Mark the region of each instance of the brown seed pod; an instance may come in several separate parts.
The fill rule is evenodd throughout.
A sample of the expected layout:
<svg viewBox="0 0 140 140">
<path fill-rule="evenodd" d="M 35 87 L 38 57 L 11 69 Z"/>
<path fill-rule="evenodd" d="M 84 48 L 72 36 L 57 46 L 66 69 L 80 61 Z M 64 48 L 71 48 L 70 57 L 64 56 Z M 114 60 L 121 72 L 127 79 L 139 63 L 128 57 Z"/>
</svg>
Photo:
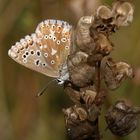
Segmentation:
<svg viewBox="0 0 140 140">
<path fill-rule="evenodd" d="M 87 114 L 86 110 L 81 107 L 77 105 L 74 105 L 74 106 L 63 110 L 64 114 L 65 114 L 65 118 L 70 121 L 70 120 L 73 121 L 83 121 L 87 119 Z M 68 121 L 67 123 L 69 123 Z"/>
<path fill-rule="evenodd" d="M 68 59 L 68 66 L 70 78 L 70 80 L 75 86 L 79 87 L 83 87 L 88 86 L 93 83 L 93 79 L 95 74 L 95 68 L 88 65 L 87 63 L 87 59 L 88 55 L 87 54 L 82 52 L 78 52 L 78 53 L 71 55 Z"/>
<path fill-rule="evenodd" d="M 81 140 L 92 137 L 96 134 L 93 132 L 96 132 L 96 127 L 93 126 L 93 123 L 87 120 L 87 114 L 86 110 L 81 107 L 80 107 L 76 105 L 67 109 L 63 109 L 64 115 L 65 116 L 66 128 L 68 136 L 71 140 Z"/>
<path fill-rule="evenodd" d="M 129 77 L 130 78 L 132 78 L 134 76 L 132 67 L 128 64 L 124 62 L 115 62 L 111 59 L 113 58 L 108 58 L 105 64 L 102 69 L 103 70 L 102 72 L 104 76 L 104 78 L 106 85 L 109 89 L 113 90 L 119 87 L 124 80 Z"/>
<path fill-rule="evenodd" d="M 134 7 L 131 3 L 126 1 L 119 0 L 113 4 L 112 8 L 112 12 L 115 18 L 114 23 L 115 24 L 118 26 L 128 26 L 129 24 L 130 23 L 131 23 L 133 19 Z"/>
<path fill-rule="evenodd" d="M 85 53 L 80 51 L 74 54 L 71 54 L 68 59 L 68 64 L 69 70 L 73 69 L 74 67 L 82 63 L 86 63 L 87 61 L 88 55 Z"/>
<path fill-rule="evenodd" d="M 70 82 L 66 83 L 68 82 L 65 82 L 64 87 L 65 92 L 75 104 L 80 104 L 81 102 L 80 103 L 81 95 L 79 89 L 77 91 L 74 86 L 73 88 L 73 86 Z"/>
<path fill-rule="evenodd" d="M 99 107 L 94 104 L 93 104 L 89 107 L 88 112 L 88 120 L 92 121 L 92 122 L 96 121 L 98 117 L 100 114 L 100 107 Z"/>
<path fill-rule="evenodd" d="M 92 38 L 97 37 L 95 36 L 99 33 L 102 33 L 106 35 L 107 37 L 112 33 L 116 31 L 117 27 L 114 23 L 113 21 L 114 19 L 112 12 L 112 10 L 108 7 L 104 5 L 102 5 L 98 7 L 95 14 L 94 15 L 94 21 L 90 29 L 91 34 Z"/>
<path fill-rule="evenodd" d="M 137 126 L 137 115 L 134 113 L 133 112 L 134 108 L 133 107 L 128 105 L 123 101 L 117 101 L 114 106 L 113 104 L 108 110 L 105 116 L 106 121 L 108 125 L 108 127 L 114 135 L 123 136 L 125 136 L 129 134 L 135 130 Z"/>
<path fill-rule="evenodd" d="M 93 52 L 92 51 L 92 55 L 89 55 L 88 60 L 87 60 L 89 65 L 94 66 L 95 66 L 95 65 L 97 61 L 101 61 L 105 55 L 106 56 L 109 55 L 113 49 L 113 45 L 112 43 L 106 35 L 102 33 L 99 33 L 95 36 L 97 37 L 93 39 L 95 39 L 95 48 Z"/>
<path fill-rule="evenodd" d="M 88 107 L 90 107 L 94 102 L 95 98 L 97 94 L 95 91 L 89 90 L 88 89 L 84 92 L 81 92 L 81 95 L 83 100 L 87 106 Z"/>
<path fill-rule="evenodd" d="M 110 8 L 104 5 L 102 5 L 98 7 L 96 13 L 96 17 L 102 19 L 106 20 L 112 18 L 112 12 Z"/>
<path fill-rule="evenodd" d="M 108 39 L 107 36 L 103 34 L 100 33 L 100 35 L 99 33 L 96 41 L 96 52 L 102 54 L 104 56 L 108 55 L 112 50 L 113 48 L 113 46 L 110 40 L 109 41 L 109 37 Z"/>
<path fill-rule="evenodd" d="M 101 11 L 105 9 L 100 8 L 102 9 L 99 9 L 99 11 L 96 11 L 100 13 L 96 13 L 94 22 L 93 23 L 90 29 L 90 33 L 92 38 L 95 38 L 98 33 L 102 33 L 106 35 L 107 37 L 112 33 L 116 31 L 116 29 L 117 29 L 115 24 L 112 24 L 113 18 L 114 17 L 109 17 L 112 15 L 109 15 L 109 12 L 107 16 L 106 14 L 104 15 L 101 13 L 104 11 Z M 100 14 L 102 15 L 99 15 Z"/>
<path fill-rule="evenodd" d="M 85 52 L 89 54 L 90 54 L 90 51 L 91 53 L 93 49 L 94 51 L 94 40 L 91 38 L 90 33 L 90 28 L 93 23 L 94 19 L 94 17 L 92 16 L 83 16 L 85 17 L 81 17 L 77 25 L 76 32 L 75 31 L 76 35 L 76 43 L 80 50 Z"/>
</svg>

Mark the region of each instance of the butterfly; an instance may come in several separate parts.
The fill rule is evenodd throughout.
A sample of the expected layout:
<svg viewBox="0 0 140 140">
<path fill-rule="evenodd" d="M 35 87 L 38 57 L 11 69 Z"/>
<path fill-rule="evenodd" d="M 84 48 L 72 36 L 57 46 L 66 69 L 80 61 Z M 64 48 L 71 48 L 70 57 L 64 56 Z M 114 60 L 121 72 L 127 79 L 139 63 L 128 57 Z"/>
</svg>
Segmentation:
<svg viewBox="0 0 140 140">
<path fill-rule="evenodd" d="M 69 79 L 69 76 L 67 64 L 67 59 L 72 49 L 72 42 L 71 38 L 72 34 L 72 26 L 68 23 L 64 21 L 59 20 L 55 20 L 49 19 L 51 20 L 46 20 L 39 23 L 34 33 L 30 35 L 27 35 L 18 42 L 17 42 L 8 50 L 8 54 L 13 60 L 22 65 L 28 68 L 48 76 L 56 78 L 58 80 L 58 84 L 63 84 L 64 82 L 65 81 Z"/>
</svg>

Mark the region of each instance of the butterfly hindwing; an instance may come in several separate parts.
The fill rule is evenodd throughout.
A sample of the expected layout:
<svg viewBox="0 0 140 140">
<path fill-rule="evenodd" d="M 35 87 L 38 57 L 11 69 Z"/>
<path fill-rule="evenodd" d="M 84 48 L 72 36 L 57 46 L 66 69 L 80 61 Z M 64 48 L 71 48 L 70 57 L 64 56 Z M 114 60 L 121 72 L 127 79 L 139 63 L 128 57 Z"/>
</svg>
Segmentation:
<svg viewBox="0 0 140 140">
<path fill-rule="evenodd" d="M 58 77 L 59 75 L 59 73 L 55 71 L 50 67 L 48 65 L 46 62 L 45 58 L 41 56 L 43 55 L 40 49 L 39 48 L 39 44 L 37 42 L 36 34 L 32 34 L 30 37 L 28 34 L 25 38 L 20 40 L 20 42 L 18 42 L 14 45 L 11 48 L 8 52 L 8 55 L 14 60 L 24 66 L 31 69 L 39 72 L 48 76 L 54 77 Z"/>
</svg>

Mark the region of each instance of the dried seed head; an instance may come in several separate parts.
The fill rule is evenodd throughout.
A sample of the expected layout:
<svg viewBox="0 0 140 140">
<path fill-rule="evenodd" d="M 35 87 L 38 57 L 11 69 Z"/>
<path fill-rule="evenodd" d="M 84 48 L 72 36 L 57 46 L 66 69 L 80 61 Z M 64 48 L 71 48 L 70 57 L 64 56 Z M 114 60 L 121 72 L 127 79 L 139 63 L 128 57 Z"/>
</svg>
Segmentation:
<svg viewBox="0 0 140 140">
<path fill-rule="evenodd" d="M 112 13 L 111 9 L 106 6 L 102 5 L 98 7 L 96 14 L 97 17 L 103 19 L 107 20 L 108 19 L 112 18 Z"/>
<path fill-rule="evenodd" d="M 121 72 L 119 73 L 126 75 L 128 77 L 133 78 L 134 75 L 132 67 L 128 64 L 124 62 L 118 62 L 116 65 L 117 69 Z M 119 77 L 119 76 L 118 75 L 118 77 Z"/>
<path fill-rule="evenodd" d="M 105 82 L 108 88 L 112 90 L 118 88 L 125 79 L 129 77 L 130 78 L 132 78 L 134 74 L 133 75 L 133 70 L 131 66 L 128 64 L 124 62 L 115 62 L 110 58 L 108 58 L 108 59 L 103 67 L 103 73 Z"/>
<path fill-rule="evenodd" d="M 78 23 L 78 27 L 84 27 L 85 29 L 85 26 L 90 27 L 94 20 L 94 17 L 92 16 L 84 16 L 82 17 L 81 17 Z"/>
<path fill-rule="evenodd" d="M 100 113 L 100 107 L 99 107 L 94 104 L 93 104 L 89 107 L 88 112 L 88 120 L 89 120 L 93 122 L 99 117 Z"/>
<path fill-rule="evenodd" d="M 67 119 L 76 120 L 78 118 L 77 113 L 76 115 L 72 106 L 71 108 L 63 109 L 63 113 L 64 111 L 65 116 Z"/>
<path fill-rule="evenodd" d="M 65 113 L 65 118 L 67 121 L 68 124 L 70 122 L 68 121 L 74 122 L 79 121 L 83 121 L 87 119 L 87 112 L 82 108 L 76 105 L 75 106 L 65 109 L 63 109 L 64 115 Z"/>
<path fill-rule="evenodd" d="M 83 108 L 76 105 L 75 106 L 65 109 L 63 109 L 64 115 L 65 113 L 65 118 L 67 121 L 66 122 L 66 126 L 67 124 L 68 123 L 74 121 L 83 121 L 87 119 L 87 113 Z"/>
<path fill-rule="evenodd" d="M 87 60 L 89 65 L 94 66 L 95 66 L 95 65 L 97 61 L 101 61 L 105 55 L 106 56 L 110 54 L 110 53 L 113 49 L 113 45 L 112 43 L 106 35 L 102 33 L 98 33 L 97 35 L 96 33 L 95 44 L 95 48 L 91 55 L 89 55 Z"/>
<path fill-rule="evenodd" d="M 93 123 L 91 123 L 91 122 L 87 120 L 87 114 L 86 110 L 80 107 L 75 105 L 75 106 L 63 110 L 65 117 L 66 126 L 68 137 L 69 135 L 70 139 L 74 140 L 77 139 L 75 140 L 80 140 L 91 137 L 93 133 L 94 136 L 95 128 L 94 126 L 93 128 Z"/>
<path fill-rule="evenodd" d="M 112 44 L 108 38 L 107 39 L 107 35 L 106 37 L 105 35 L 100 33 L 99 35 L 98 33 L 98 37 L 96 41 L 96 49 L 95 49 L 98 54 L 100 53 L 101 54 L 104 56 L 106 55 L 110 55 L 108 54 L 112 51 L 113 47 Z"/>
<path fill-rule="evenodd" d="M 73 84 L 78 87 L 83 87 L 88 86 L 93 82 L 93 78 L 95 74 L 95 68 L 88 65 L 86 61 L 87 61 L 87 57 L 88 55 L 82 52 L 79 52 L 75 54 L 70 56 L 68 60 L 68 64 L 70 79 Z"/>
<path fill-rule="evenodd" d="M 114 104 L 116 105 L 111 106 L 108 110 L 105 116 L 106 121 L 108 125 L 108 127 L 111 131 L 114 134 L 120 136 L 125 136 L 129 134 L 135 130 L 137 126 L 137 118 L 136 114 L 132 113 L 133 111 L 133 107 L 132 107 L 128 105 L 123 101 L 118 101 Z"/>
<path fill-rule="evenodd" d="M 114 3 L 112 9 L 112 11 L 115 17 L 115 24 L 117 24 L 117 26 L 128 26 L 129 24 L 130 23 L 131 23 L 133 19 L 134 7 L 130 2 L 120 1 L 118 1 Z"/>
<path fill-rule="evenodd" d="M 89 90 L 85 90 L 87 91 L 80 93 L 82 94 L 82 98 L 87 106 L 89 107 L 90 106 L 94 103 L 95 98 L 97 94 L 95 91 Z"/>
<path fill-rule="evenodd" d="M 77 66 L 72 70 L 68 73 L 70 73 L 70 79 L 75 86 L 80 87 L 85 87 L 91 85 L 93 83 L 93 79 L 95 76 L 95 68 L 92 67 L 86 64 L 82 64 L 78 66 Z"/>
<path fill-rule="evenodd" d="M 91 37 L 90 34 L 90 30 L 89 30 L 92 24 L 93 24 L 94 18 L 93 16 L 83 16 L 85 17 L 81 17 L 78 23 L 76 30 L 76 43 L 80 50 L 81 50 L 88 53 L 89 54 L 94 48 L 94 41 Z"/>
<path fill-rule="evenodd" d="M 65 92 L 75 104 L 80 104 L 80 102 L 81 96 L 79 91 L 75 89 L 74 88 L 71 83 L 69 83 L 65 82 L 64 86 Z"/>
<path fill-rule="evenodd" d="M 74 106 L 75 113 L 76 113 L 80 121 L 83 121 L 87 119 L 87 113 L 84 109 L 80 107 Z"/>
<path fill-rule="evenodd" d="M 86 63 L 87 61 L 88 55 L 85 53 L 80 51 L 74 54 L 69 56 L 68 60 L 68 64 L 70 70 L 71 69 L 76 66 L 82 63 Z"/>
<path fill-rule="evenodd" d="M 90 29 L 90 33 L 93 39 L 94 38 L 95 38 L 98 33 L 102 33 L 106 35 L 107 36 L 108 36 L 112 33 L 116 31 L 116 26 L 117 25 L 113 24 L 112 25 L 113 17 L 110 17 L 108 13 L 108 15 L 98 15 L 99 13 L 98 13 L 95 18 L 94 22 L 91 27 Z M 102 12 L 102 7 L 101 10 Z M 109 17 L 111 18 L 106 18 Z M 100 10 L 98 11 L 100 12 Z"/>
</svg>

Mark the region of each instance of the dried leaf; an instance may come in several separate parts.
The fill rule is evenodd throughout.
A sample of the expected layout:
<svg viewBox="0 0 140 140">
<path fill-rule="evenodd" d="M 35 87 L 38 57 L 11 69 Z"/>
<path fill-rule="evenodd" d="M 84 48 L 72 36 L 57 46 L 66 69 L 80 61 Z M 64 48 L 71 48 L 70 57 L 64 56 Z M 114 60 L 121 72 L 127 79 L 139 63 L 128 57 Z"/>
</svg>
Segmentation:
<svg viewBox="0 0 140 140">
<path fill-rule="evenodd" d="M 129 77 L 129 78 L 133 78 L 133 76 L 134 76 L 132 67 L 128 64 L 124 62 L 115 62 L 110 58 L 108 58 L 108 59 L 103 67 L 103 72 L 102 72 L 104 76 L 104 78 L 106 85 L 109 89 L 113 90 L 119 87 L 124 80 Z"/>
<path fill-rule="evenodd" d="M 72 54 L 70 58 L 69 56 L 68 63 L 68 65 L 70 77 L 71 82 L 76 86 L 79 87 L 83 87 L 88 86 L 93 83 L 93 79 L 95 74 L 95 68 L 88 65 L 86 61 L 87 61 L 87 57 L 88 55 L 84 53 L 79 52 L 77 53 L 73 55 Z"/>
<path fill-rule="evenodd" d="M 129 24 L 130 23 L 131 23 L 133 19 L 134 7 L 130 2 L 118 0 L 118 1 L 113 4 L 112 11 L 115 18 L 114 23 L 118 26 L 128 26 Z"/>
</svg>

